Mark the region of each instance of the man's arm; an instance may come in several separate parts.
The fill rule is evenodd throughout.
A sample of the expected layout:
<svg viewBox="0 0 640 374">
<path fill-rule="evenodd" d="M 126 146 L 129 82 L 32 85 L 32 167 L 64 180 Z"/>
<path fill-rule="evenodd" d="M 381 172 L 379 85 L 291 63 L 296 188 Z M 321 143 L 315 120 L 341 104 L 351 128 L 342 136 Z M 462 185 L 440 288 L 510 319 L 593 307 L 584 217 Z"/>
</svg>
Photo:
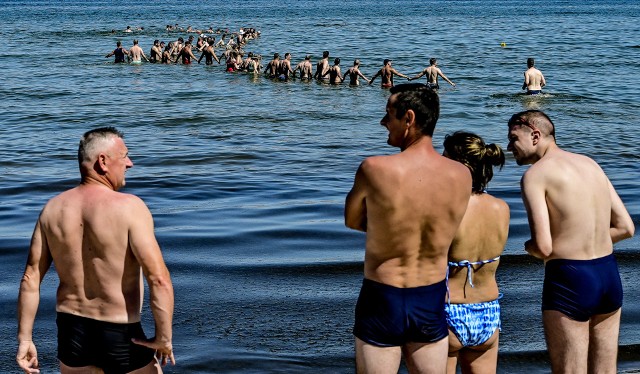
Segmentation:
<svg viewBox="0 0 640 374">
<path fill-rule="evenodd" d="M 611 202 L 611 217 L 610 230 L 611 238 L 613 243 L 632 237 L 635 232 L 635 227 L 633 221 L 619 196 L 610 182 L 608 182 Z"/>
<path fill-rule="evenodd" d="M 205 56 L 206 52 L 207 51 L 203 51 L 199 59 L 197 61 L 199 65 L 201 61 L 204 56 Z"/>
<path fill-rule="evenodd" d="M 174 294 L 169 272 L 165 264 L 158 244 L 155 238 L 153 220 L 150 212 L 142 200 L 135 197 L 129 234 L 129 240 L 132 251 L 141 267 L 150 291 L 150 306 L 155 320 L 155 336 L 147 340 L 134 339 L 135 343 L 154 349 L 161 355 L 161 364 L 165 365 L 169 359 L 175 365 L 172 347 L 172 320 L 174 308 Z"/>
<path fill-rule="evenodd" d="M 444 75 L 440 69 L 438 69 L 438 75 L 441 77 L 451 85 L 455 87 L 455 84 Z"/>
<path fill-rule="evenodd" d="M 382 69 L 378 71 L 369 81 L 369 85 L 371 85 L 376 78 L 381 75 L 382 71 Z"/>
<path fill-rule="evenodd" d="M 426 74 L 427 70 L 428 69 L 424 69 L 423 71 L 414 77 L 410 78 L 406 78 L 410 81 L 417 79 L 418 79 Z"/>
<path fill-rule="evenodd" d="M 409 79 L 409 77 L 401 73 L 400 73 L 396 70 L 392 68 L 391 71 L 393 74 L 404 78 Z"/>
<path fill-rule="evenodd" d="M 36 225 L 32 236 L 28 258 L 24 274 L 21 280 L 17 306 L 18 328 L 18 339 L 19 345 L 16 359 L 19 366 L 23 369 L 25 373 L 37 373 L 39 365 L 37 357 L 37 351 L 32 339 L 33 327 L 40 299 L 40 285 L 42 280 L 50 267 L 52 260 L 49 248 L 42 230 L 40 220 Z"/>
<path fill-rule="evenodd" d="M 367 178 L 363 169 L 366 168 L 367 159 L 359 167 L 356 173 L 353 187 L 346 197 L 344 214 L 345 218 L 345 225 L 352 229 L 366 232 L 367 228 L 366 197 L 366 190 L 368 183 Z"/>
<path fill-rule="evenodd" d="M 527 71 L 525 71 L 524 74 L 524 82 L 522 88 L 523 90 L 527 88 L 529 84 L 529 77 L 527 73 Z"/>
<path fill-rule="evenodd" d="M 541 88 L 545 86 L 546 86 L 546 82 L 544 77 L 542 73 L 540 73 L 541 83 Z"/>
<path fill-rule="evenodd" d="M 527 213 L 532 238 L 525 243 L 525 250 L 531 255 L 542 260 L 548 257 L 552 254 L 552 242 L 548 207 L 546 203 L 544 183 L 539 177 L 531 176 L 530 169 L 523 177 L 521 181 L 522 197 Z"/>
</svg>

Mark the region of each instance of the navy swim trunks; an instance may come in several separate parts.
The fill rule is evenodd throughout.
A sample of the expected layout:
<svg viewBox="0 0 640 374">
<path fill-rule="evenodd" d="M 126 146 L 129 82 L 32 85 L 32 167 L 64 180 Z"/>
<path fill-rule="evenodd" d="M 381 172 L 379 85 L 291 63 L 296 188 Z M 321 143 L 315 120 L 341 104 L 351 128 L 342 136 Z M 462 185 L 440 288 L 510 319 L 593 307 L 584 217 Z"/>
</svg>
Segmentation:
<svg viewBox="0 0 640 374">
<path fill-rule="evenodd" d="M 561 312 L 576 321 L 587 321 L 594 315 L 611 313 L 621 308 L 623 300 L 623 291 L 617 263 L 614 254 L 591 260 L 577 260 L 557 259 L 549 260 L 545 266 L 545 276 L 543 290 L 542 310 L 555 310 Z"/>
<path fill-rule="evenodd" d="M 72 367 L 95 366 L 103 369 L 106 374 L 124 374 L 142 368 L 154 360 L 155 350 L 133 343 L 130 339 L 135 338 L 145 339 L 145 336 L 140 323 L 124 324 L 111 323 L 58 312 L 56 321 L 58 328 L 58 359 L 66 365 Z"/>
<path fill-rule="evenodd" d="M 355 310 L 355 322 L 353 333 L 356 337 L 365 342 L 380 347 L 402 346 L 409 342 L 424 343 L 436 342 L 448 336 L 448 328 L 445 316 L 444 308 L 446 292 L 446 284 L 445 280 L 431 285 L 412 288 L 399 288 L 373 281 L 368 279 L 364 279 Z"/>
</svg>

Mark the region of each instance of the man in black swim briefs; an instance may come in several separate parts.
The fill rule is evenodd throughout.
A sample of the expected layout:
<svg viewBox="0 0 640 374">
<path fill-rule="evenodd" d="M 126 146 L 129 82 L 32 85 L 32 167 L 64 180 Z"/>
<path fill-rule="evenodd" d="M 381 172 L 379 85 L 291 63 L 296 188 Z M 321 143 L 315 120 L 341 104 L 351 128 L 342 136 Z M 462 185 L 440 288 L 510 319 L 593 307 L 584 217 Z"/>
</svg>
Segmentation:
<svg viewBox="0 0 640 374">
<path fill-rule="evenodd" d="M 401 149 L 399 154 L 370 157 L 363 161 L 356 174 L 354 184 L 346 199 L 345 208 L 345 223 L 349 228 L 366 232 L 366 242 L 363 283 L 356 306 L 354 327 L 357 373 L 378 372 L 397 372 L 403 352 L 410 372 L 445 373 L 448 353 L 448 331 L 444 310 L 448 250 L 466 209 L 471 193 L 471 176 L 467 168 L 460 163 L 441 156 L 432 146 L 432 136 L 439 114 L 439 99 L 437 93 L 421 84 L 405 84 L 391 87 L 385 115 L 380 122 L 388 131 L 388 144 Z"/>
<path fill-rule="evenodd" d="M 616 373 L 620 310 L 622 303 L 622 288 L 616 260 L 613 255 L 613 243 L 633 236 L 635 229 L 633 222 L 623 203 L 601 168 L 591 158 L 559 149 L 555 141 L 555 127 L 547 115 L 537 109 L 514 114 L 508 123 L 508 147 L 519 165 L 532 165 L 523 175 L 521 183 L 523 200 L 527 211 L 532 238 L 525 243 L 525 250 L 530 254 L 545 261 L 545 274 L 542 306 L 545 335 L 553 372 Z"/>
<path fill-rule="evenodd" d="M 59 279 L 57 295 L 58 356 L 61 374 L 96 372 L 101 369 L 107 374 L 136 373 L 162 373 L 161 366 L 169 361 L 175 364 L 172 348 L 172 321 L 174 302 L 172 282 L 154 234 L 152 216 L 144 202 L 136 196 L 117 192 L 125 183 L 125 172 L 133 166 L 121 133 L 112 126 L 88 131 L 81 139 L 78 151 L 81 180 L 80 185 L 53 197 L 42 210 L 33 233 L 29 254 L 18 297 L 18 336 L 19 344 L 16 360 L 25 373 L 38 372 L 39 366 L 32 331 L 40 297 L 40 284 L 50 266 L 54 263 Z M 140 324 L 143 295 L 141 273 L 145 276 L 150 292 L 150 306 L 155 322 L 155 337 L 147 340 Z"/>
</svg>

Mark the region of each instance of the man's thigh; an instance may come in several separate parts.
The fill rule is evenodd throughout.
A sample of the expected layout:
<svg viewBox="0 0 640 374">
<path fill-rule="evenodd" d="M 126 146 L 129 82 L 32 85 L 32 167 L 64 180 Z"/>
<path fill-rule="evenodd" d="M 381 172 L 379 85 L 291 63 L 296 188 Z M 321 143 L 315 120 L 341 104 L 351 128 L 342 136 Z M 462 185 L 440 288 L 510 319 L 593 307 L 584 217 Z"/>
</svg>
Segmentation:
<svg viewBox="0 0 640 374">
<path fill-rule="evenodd" d="M 405 356 L 406 363 L 410 373 L 422 373 L 427 374 L 431 373 L 438 374 L 446 372 L 449 347 L 448 336 L 438 341 L 431 343 L 407 343 L 403 349 Z"/>
<path fill-rule="evenodd" d="M 551 359 L 552 369 L 554 373 L 563 373 L 570 369 L 570 372 L 581 373 L 587 373 L 587 362 L 589 346 L 589 322 L 576 321 L 571 319 L 563 313 L 553 310 L 545 310 L 543 313 L 543 321 L 547 348 Z"/>
<path fill-rule="evenodd" d="M 400 364 L 402 353 L 401 347 L 378 347 L 365 342 L 355 337 L 356 362 L 357 374 L 372 374 L 397 373 Z"/>
<path fill-rule="evenodd" d="M 621 314 L 621 310 L 619 309 L 612 313 L 599 315 L 595 315 L 591 318 L 590 327 L 589 358 L 589 373 L 616 373 L 617 369 L 618 342 Z"/>
</svg>

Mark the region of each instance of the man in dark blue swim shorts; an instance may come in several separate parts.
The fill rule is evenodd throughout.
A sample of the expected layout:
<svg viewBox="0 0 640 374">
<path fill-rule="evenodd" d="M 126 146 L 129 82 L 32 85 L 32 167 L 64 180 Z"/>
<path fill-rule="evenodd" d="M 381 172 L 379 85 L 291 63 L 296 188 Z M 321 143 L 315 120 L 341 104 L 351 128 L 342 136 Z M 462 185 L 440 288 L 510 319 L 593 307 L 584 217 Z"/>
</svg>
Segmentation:
<svg viewBox="0 0 640 374">
<path fill-rule="evenodd" d="M 553 372 L 616 373 L 618 338 L 623 295 L 618 267 L 613 253 L 613 243 L 631 237 L 635 230 L 633 222 L 617 193 L 600 167 L 591 158 L 559 149 L 555 141 L 555 127 L 547 115 L 537 109 L 513 114 L 508 124 L 508 147 L 519 165 L 527 164 L 532 165 L 521 178 L 522 194 L 529 219 L 532 238 L 524 244 L 528 253 L 545 261 L 545 274 L 542 305 L 544 329 Z"/>
<path fill-rule="evenodd" d="M 436 92 L 422 84 L 405 84 L 391 87 L 386 109 L 386 114 L 380 122 L 388 131 L 388 144 L 401 149 L 399 154 L 370 157 L 363 161 L 356 174 L 354 184 L 346 199 L 345 210 L 345 224 L 349 227 L 366 233 L 366 245 L 364 265 L 364 279 L 356 307 L 354 328 L 357 372 L 361 373 L 376 372 L 397 372 L 403 353 L 410 372 L 445 372 L 448 353 L 448 331 L 444 309 L 448 250 L 465 211 L 471 194 L 471 176 L 467 168 L 460 163 L 441 156 L 432 146 L 432 136 L 439 114 L 439 100 Z"/>
</svg>

